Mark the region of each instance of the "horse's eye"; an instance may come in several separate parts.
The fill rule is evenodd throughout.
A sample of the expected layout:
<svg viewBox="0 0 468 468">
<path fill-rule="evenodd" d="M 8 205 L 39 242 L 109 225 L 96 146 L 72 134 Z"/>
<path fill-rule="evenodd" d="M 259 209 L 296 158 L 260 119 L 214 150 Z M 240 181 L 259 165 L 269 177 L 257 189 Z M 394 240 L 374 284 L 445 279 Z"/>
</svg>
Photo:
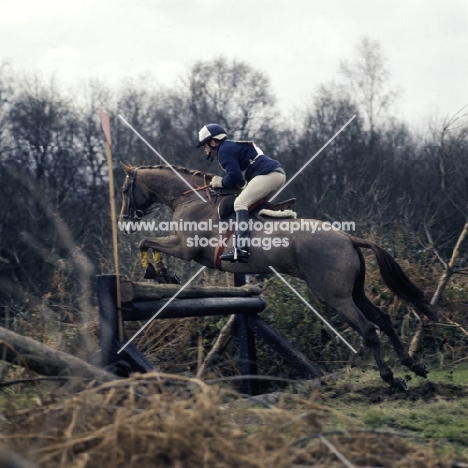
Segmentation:
<svg viewBox="0 0 468 468">
<path fill-rule="evenodd" d="M 123 187 L 122 192 L 123 194 L 127 194 L 128 193 L 128 189 L 126 188 L 124 189 Z"/>
</svg>

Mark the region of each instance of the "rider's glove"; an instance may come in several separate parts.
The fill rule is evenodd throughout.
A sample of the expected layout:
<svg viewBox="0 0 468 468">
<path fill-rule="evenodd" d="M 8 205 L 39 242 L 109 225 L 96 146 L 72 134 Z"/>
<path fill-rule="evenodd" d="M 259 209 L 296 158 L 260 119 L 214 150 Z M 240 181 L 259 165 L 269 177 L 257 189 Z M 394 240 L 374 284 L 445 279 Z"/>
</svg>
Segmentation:
<svg viewBox="0 0 468 468">
<path fill-rule="evenodd" d="M 213 188 L 223 188 L 222 179 L 222 177 L 218 176 L 213 176 L 210 182 L 210 186 Z"/>
</svg>

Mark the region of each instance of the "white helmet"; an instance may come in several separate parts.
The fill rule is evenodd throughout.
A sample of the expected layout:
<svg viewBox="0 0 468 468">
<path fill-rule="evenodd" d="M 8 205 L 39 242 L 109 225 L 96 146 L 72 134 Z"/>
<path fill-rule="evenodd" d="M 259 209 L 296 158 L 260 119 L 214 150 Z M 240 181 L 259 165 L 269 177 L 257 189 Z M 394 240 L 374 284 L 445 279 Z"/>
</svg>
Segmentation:
<svg viewBox="0 0 468 468">
<path fill-rule="evenodd" d="M 199 143 L 196 147 L 201 147 L 212 139 L 221 140 L 227 138 L 227 134 L 223 127 L 216 123 L 212 123 L 204 126 L 199 132 Z"/>
</svg>

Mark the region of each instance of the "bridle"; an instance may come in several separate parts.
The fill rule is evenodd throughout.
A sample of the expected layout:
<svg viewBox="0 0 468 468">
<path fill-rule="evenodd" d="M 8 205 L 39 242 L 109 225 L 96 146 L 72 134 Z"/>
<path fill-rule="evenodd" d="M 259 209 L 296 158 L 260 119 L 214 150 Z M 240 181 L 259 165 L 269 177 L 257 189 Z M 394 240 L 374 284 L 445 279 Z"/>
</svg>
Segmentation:
<svg viewBox="0 0 468 468">
<path fill-rule="evenodd" d="M 155 211 L 155 208 L 149 208 L 145 211 L 138 209 L 135 200 L 135 190 L 138 190 L 143 196 L 146 202 L 152 205 L 151 201 L 146 195 L 142 189 L 139 185 L 136 179 L 139 168 L 135 168 L 130 175 L 126 175 L 130 178 L 130 186 L 128 190 L 130 199 L 129 203 L 128 212 L 127 214 L 121 215 L 121 218 L 126 219 L 141 219 L 145 216 Z M 131 214 L 133 210 L 133 217 Z"/>
<path fill-rule="evenodd" d="M 126 175 L 130 180 L 130 184 L 128 188 L 129 200 L 129 205 L 127 214 L 121 215 L 121 219 L 141 219 L 156 210 L 156 208 L 150 208 L 152 204 L 150 200 L 137 182 L 137 173 L 140 168 L 135 168 L 130 175 Z M 197 171 L 192 174 L 192 183 L 194 186 L 194 190 L 198 191 L 205 190 L 208 199 L 210 203 L 214 203 L 214 201 L 211 192 L 211 188 L 207 178 L 207 174 L 205 174 L 200 171 Z M 135 199 L 135 193 L 136 189 L 140 192 L 146 202 L 150 204 L 149 208 L 143 211 L 144 210 L 137 209 L 137 205 Z M 173 198 L 171 203 L 174 204 L 175 201 L 192 193 L 192 190 L 186 190 L 179 195 Z M 199 175 L 203 175 L 203 186 L 198 186 L 195 182 L 195 177 Z M 133 217 L 131 214 L 133 211 Z"/>
</svg>

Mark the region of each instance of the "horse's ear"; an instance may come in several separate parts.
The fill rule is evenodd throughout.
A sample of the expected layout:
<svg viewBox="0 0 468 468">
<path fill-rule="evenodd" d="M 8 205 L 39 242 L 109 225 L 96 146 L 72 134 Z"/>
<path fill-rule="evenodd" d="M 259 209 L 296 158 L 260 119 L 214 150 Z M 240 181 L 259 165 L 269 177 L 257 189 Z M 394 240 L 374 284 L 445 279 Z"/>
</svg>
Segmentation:
<svg viewBox="0 0 468 468">
<path fill-rule="evenodd" d="M 124 163 L 120 161 L 119 162 L 120 164 L 127 175 L 130 175 L 133 169 L 131 166 Z"/>
</svg>

